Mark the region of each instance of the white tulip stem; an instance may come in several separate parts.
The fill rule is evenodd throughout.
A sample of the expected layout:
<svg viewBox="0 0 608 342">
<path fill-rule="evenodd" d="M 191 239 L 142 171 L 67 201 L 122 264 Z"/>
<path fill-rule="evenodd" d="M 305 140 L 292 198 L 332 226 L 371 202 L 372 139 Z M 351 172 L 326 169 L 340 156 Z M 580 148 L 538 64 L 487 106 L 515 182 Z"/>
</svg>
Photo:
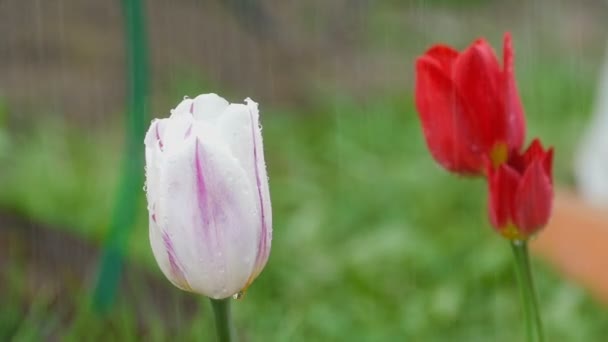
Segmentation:
<svg viewBox="0 0 608 342">
<path fill-rule="evenodd" d="M 232 322 L 230 308 L 230 304 L 231 298 L 229 298 L 216 300 L 211 298 L 210 299 L 215 317 L 215 322 L 218 342 L 234 342 L 234 330 Z"/>
</svg>

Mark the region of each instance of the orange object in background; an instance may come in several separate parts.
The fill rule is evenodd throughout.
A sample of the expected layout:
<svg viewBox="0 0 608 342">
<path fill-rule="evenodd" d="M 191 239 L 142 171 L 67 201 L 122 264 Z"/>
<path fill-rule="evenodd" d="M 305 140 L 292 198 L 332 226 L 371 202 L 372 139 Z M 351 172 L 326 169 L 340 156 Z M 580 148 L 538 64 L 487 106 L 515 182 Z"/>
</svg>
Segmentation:
<svg viewBox="0 0 608 342">
<path fill-rule="evenodd" d="M 558 191 L 555 196 L 553 213 L 551 221 L 531 242 L 532 251 L 555 266 L 560 272 L 580 283 L 590 290 L 595 297 L 608 304 L 608 211 L 590 205 L 572 192 Z"/>
</svg>

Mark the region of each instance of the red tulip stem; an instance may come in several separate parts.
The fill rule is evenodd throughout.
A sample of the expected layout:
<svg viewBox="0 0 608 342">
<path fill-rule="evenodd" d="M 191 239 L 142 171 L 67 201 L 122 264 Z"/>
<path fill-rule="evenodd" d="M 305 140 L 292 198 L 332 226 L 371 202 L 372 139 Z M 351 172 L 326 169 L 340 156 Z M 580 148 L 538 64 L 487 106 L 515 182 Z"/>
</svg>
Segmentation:
<svg viewBox="0 0 608 342">
<path fill-rule="evenodd" d="M 526 326 L 527 338 L 528 342 L 543 342 L 543 336 L 542 325 L 530 266 L 527 241 L 513 240 L 511 244 L 514 255 L 516 275 L 520 290 L 524 317 Z"/>
</svg>

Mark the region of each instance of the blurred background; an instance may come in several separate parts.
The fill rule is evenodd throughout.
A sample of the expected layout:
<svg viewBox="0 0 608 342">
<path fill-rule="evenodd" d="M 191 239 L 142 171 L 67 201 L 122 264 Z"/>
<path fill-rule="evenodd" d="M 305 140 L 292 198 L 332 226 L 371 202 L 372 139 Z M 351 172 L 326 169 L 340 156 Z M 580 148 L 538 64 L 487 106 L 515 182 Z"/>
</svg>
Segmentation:
<svg viewBox="0 0 608 342">
<path fill-rule="evenodd" d="M 160 273 L 149 247 L 142 166 L 136 186 L 127 191 L 133 197 L 124 228 L 113 219 L 125 200 L 125 165 L 144 156 L 143 140 L 128 154 L 130 129 L 146 129 L 153 117 L 164 117 L 184 97 L 213 91 L 236 103 L 249 96 L 259 102 L 273 204 L 274 237 L 270 263 L 242 300 L 234 302 L 235 321 L 241 341 L 518 341 L 524 334 L 509 245 L 490 228 L 486 213 L 484 181 L 456 178 L 441 169 L 428 154 L 413 103 L 413 59 L 439 41 L 463 49 L 479 36 L 487 38 L 501 56 L 503 32 L 512 31 L 516 55 L 516 74 L 528 121 L 528 141 L 537 136 L 556 148 L 555 173 L 560 188 L 575 189 L 574 165 L 577 149 L 591 116 L 608 30 L 605 1 L 559 1 L 337 0 L 333 1 L 219 0 L 143 1 L 146 42 L 139 50 L 149 62 L 144 121 L 129 121 L 129 41 L 121 1 L 35 0 L 0 0 L 0 340 L 30 341 L 49 340 L 137 340 L 214 341 L 213 319 L 206 300 L 175 289 Z M 544 259 L 532 258 L 547 341 L 602 341 L 608 334 L 607 304 Z M 106 245 L 117 238 L 117 225 L 124 253 L 123 276 L 113 302 L 100 314 L 91 303 Z"/>
</svg>

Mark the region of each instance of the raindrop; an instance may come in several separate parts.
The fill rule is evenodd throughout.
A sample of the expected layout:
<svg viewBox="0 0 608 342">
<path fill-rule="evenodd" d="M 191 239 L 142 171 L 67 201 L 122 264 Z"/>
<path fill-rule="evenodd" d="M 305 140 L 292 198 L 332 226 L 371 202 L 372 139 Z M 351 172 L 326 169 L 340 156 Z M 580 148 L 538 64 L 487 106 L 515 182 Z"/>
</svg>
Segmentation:
<svg viewBox="0 0 608 342">
<path fill-rule="evenodd" d="M 522 240 L 513 240 L 513 244 L 519 246 L 523 245 L 524 243 L 524 241 Z"/>
<path fill-rule="evenodd" d="M 233 299 L 238 300 L 242 299 L 244 296 L 245 292 L 244 291 L 240 291 L 238 292 L 233 295 Z"/>
</svg>

